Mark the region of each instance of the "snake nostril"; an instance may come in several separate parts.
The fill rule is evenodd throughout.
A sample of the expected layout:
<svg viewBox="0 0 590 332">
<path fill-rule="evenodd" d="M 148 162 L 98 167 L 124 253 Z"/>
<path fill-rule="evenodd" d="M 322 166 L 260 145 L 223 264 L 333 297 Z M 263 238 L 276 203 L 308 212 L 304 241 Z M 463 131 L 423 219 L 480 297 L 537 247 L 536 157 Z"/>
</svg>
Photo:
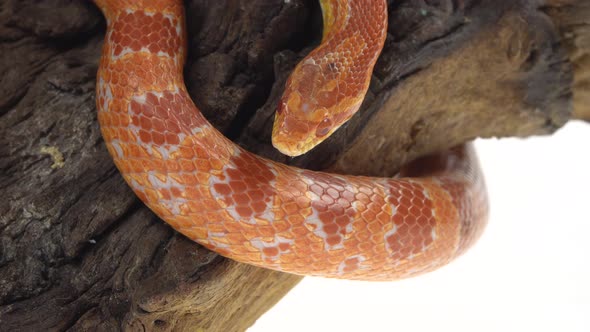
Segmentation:
<svg viewBox="0 0 590 332">
<path fill-rule="evenodd" d="M 281 102 L 278 106 L 276 111 L 277 115 L 280 115 L 284 113 L 284 104 L 282 103 Z"/>
</svg>

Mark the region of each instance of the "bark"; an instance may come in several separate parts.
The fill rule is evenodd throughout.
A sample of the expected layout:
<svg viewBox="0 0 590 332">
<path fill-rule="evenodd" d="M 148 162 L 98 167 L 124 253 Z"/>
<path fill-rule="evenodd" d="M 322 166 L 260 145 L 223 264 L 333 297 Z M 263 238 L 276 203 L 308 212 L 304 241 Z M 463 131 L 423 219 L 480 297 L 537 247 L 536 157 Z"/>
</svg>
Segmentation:
<svg viewBox="0 0 590 332">
<path fill-rule="evenodd" d="M 590 121 L 590 2 L 581 0 L 550 0 L 545 9 L 553 21 L 559 32 L 562 39 L 562 43 L 568 52 L 569 60 L 572 64 L 574 69 L 574 80 L 572 88 L 573 94 L 574 113 L 573 118 Z"/>
<path fill-rule="evenodd" d="M 299 277 L 247 266 L 216 255 L 178 235 L 140 203 L 121 178 L 106 151 L 97 125 L 94 95 L 95 77 L 105 25 L 99 12 L 89 1 L 0 0 L 0 186 L 3 198 L 0 203 L 0 330 L 13 331 L 72 330 L 243 331 L 299 282 Z M 305 156 L 288 160 L 269 145 L 273 113 L 286 78 L 296 62 L 316 45 L 321 35 L 321 14 L 316 0 L 187 0 L 187 23 L 189 31 L 189 57 L 185 74 L 191 95 L 210 121 L 230 138 L 254 152 L 273 159 L 308 168 L 369 175 L 392 175 L 405 163 L 423 155 L 479 137 L 525 136 L 552 133 L 573 117 L 589 119 L 589 5 L 580 1 L 551 1 L 543 5 L 533 0 L 390 1 L 390 26 L 386 45 L 375 71 L 370 91 L 358 115 L 326 142 Z"/>
</svg>

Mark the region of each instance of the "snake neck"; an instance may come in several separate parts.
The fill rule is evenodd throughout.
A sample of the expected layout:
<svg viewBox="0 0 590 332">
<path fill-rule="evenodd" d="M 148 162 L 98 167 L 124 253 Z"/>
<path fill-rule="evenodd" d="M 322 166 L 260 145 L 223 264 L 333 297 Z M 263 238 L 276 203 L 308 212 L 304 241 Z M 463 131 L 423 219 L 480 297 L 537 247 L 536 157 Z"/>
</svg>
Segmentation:
<svg viewBox="0 0 590 332">
<path fill-rule="evenodd" d="M 350 6 L 348 1 L 340 0 L 320 0 L 320 5 L 322 10 L 323 28 L 323 34 L 322 41 L 324 42 L 332 37 L 338 31 L 338 27 L 345 26 L 347 20 L 350 16 Z"/>
</svg>

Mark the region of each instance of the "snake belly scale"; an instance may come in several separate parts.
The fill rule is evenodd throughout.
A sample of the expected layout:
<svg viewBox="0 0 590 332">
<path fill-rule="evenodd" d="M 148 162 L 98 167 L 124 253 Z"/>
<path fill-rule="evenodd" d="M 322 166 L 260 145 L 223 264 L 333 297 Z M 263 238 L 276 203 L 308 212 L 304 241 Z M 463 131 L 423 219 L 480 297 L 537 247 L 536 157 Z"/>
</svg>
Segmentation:
<svg viewBox="0 0 590 332">
<path fill-rule="evenodd" d="M 140 199 L 161 218 L 182 234 L 212 250 L 237 261 L 295 274 L 363 280 L 394 280 L 430 271 L 447 263 L 470 247 L 482 232 L 487 220 L 487 200 L 484 182 L 472 147 L 467 144 L 412 163 L 405 173 L 413 177 L 383 178 L 338 175 L 295 168 L 261 158 L 244 150 L 226 138 L 210 125 L 190 99 L 183 81 L 183 67 L 186 55 L 186 38 L 183 3 L 179 0 L 94 0 L 107 18 L 107 31 L 97 79 L 97 103 L 99 123 L 108 149 L 122 175 Z M 326 137 L 357 110 L 368 87 L 371 71 L 385 39 L 387 14 L 384 0 L 363 0 L 361 8 L 352 4 L 354 0 L 322 0 L 325 24 L 323 44 L 330 43 L 327 49 L 310 54 L 294 72 L 287 85 L 276 120 L 297 133 L 294 139 L 285 138 L 290 129 L 278 124 L 276 143 L 295 154 L 310 148 Z M 297 87 L 303 73 L 326 85 L 309 91 Z M 303 116 L 296 108 L 311 105 L 313 109 Z M 321 78 L 326 68 L 334 73 L 329 80 Z M 326 64 L 319 71 L 305 64 Z M 301 128 L 293 122 L 311 121 Z M 307 139 L 308 143 L 301 145 L 295 143 Z M 333 57 L 325 62 L 318 57 Z"/>
</svg>

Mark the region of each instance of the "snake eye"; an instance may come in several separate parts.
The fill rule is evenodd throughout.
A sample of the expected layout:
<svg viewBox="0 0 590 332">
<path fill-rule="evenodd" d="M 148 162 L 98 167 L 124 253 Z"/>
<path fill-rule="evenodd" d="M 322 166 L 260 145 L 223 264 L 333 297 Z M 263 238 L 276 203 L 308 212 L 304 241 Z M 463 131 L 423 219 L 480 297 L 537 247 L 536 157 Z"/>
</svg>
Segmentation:
<svg viewBox="0 0 590 332">
<path fill-rule="evenodd" d="M 322 137 L 328 134 L 331 128 L 333 123 L 331 119 L 327 117 L 321 121 L 316 129 L 316 136 L 318 137 Z"/>
</svg>

